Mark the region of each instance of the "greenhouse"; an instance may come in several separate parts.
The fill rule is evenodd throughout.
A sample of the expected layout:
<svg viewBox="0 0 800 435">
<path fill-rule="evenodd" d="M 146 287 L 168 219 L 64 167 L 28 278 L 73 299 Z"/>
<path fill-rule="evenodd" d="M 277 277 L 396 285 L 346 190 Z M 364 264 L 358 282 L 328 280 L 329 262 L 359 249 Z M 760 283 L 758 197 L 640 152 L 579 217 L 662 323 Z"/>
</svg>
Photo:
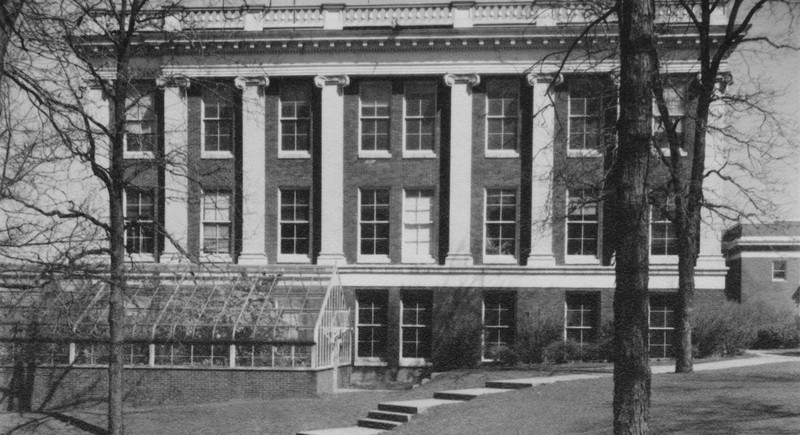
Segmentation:
<svg viewBox="0 0 800 435">
<path fill-rule="evenodd" d="M 225 270 L 194 267 L 178 271 L 163 269 L 129 273 L 125 298 L 125 365 L 131 369 L 185 369 L 243 371 L 319 371 L 351 365 L 353 342 L 349 311 L 335 268 L 307 267 L 243 269 L 232 266 Z M 4 273 L 0 293 L 0 366 L 12 367 L 21 363 L 44 367 L 98 367 L 108 363 L 108 315 L 109 285 L 101 274 L 36 274 L 28 271 L 23 273 Z"/>
</svg>

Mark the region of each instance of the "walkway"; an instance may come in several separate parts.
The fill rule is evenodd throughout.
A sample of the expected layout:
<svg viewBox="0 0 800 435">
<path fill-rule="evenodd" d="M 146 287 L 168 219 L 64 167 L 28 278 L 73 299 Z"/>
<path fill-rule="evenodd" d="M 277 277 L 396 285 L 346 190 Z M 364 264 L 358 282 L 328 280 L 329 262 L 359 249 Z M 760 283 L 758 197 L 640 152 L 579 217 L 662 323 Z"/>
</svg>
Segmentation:
<svg viewBox="0 0 800 435">
<path fill-rule="evenodd" d="M 374 435 L 390 430 L 411 420 L 414 416 L 426 413 L 439 406 L 454 405 L 486 395 L 503 393 L 519 389 L 554 383 L 611 377 L 607 372 L 598 374 L 577 374 L 504 380 L 487 382 L 484 388 L 475 388 L 434 392 L 433 398 L 380 403 L 377 410 L 370 411 L 366 418 L 358 419 L 357 426 L 303 431 L 296 435 Z M 750 351 L 755 357 L 695 364 L 694 371 L 717 370 L 783 362 L 799 361 L 797 357 L 783 356 L 760 351 Z M 673 365 L 651 367 L 652 374 L 662 374 L 675 372 Z"/>
</svg>

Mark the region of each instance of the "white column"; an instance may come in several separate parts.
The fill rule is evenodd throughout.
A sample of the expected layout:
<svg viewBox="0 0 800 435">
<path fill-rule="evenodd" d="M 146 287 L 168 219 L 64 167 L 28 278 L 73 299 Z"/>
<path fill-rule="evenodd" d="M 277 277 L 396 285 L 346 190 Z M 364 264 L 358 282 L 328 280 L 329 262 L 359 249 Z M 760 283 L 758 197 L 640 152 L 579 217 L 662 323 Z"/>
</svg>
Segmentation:
<svg viewBox="0 0 800 435">
<path fill-rule="evenodd" d="M 555 120 L 555 111 L 553 103 L 552 88 L 554 84 L 560 83 L 562 77 L 549 74 L 529 74 L 526 79 L 533 89 L 532 157 L 531 222 L 531 247 L 526 266 L 533 267 L 555 267 L 555 258 L 553 252 L 553 232 L 551 208 L 554 156 Z"/>
<path fill-rule="evenodd" d="M 243 90 L 242 101 L 242 116 L 243 122 L 242 135 L 242 187 L 243 205 L 242 228 L 242 251 L 238 258 L 238 264 L 267 264 L 266 247 L 265 218 L 266 212 L 266 155 L 265 151 L 266 143 L 265 130 L 266 124 L 265 102 L 263 88 L 269 85 L 269 77 L 263 77 L 249 78 L 239 77 L 234 80 L 237 88 Z"/>
<path fill-rule="evenodd" d="M 89 127 L 94 140 L 95 148 L 95 164 L 106 169 L 110 169 L 110 138 L 105 129 L 111 129 L 110 109 L 108 97 L 100 83 L 93 81 L 87 84 L 85 109 L 88 116 L 96 123 Z M 75 178 L 68 174 L 62 184 L 66 184 L 64 191 L 72 197 L 62 199 L 80 201 L 87 200 L 92 207 L 102 213 L 98 218 L 107 221 L 109 209 L 109 199 L 107 186 L 95 177 L 84 177 L 84 173 Z M 99 256 L 96 258 L 106 260 L 108 256 Z M 112 82 L 108 81 L 104 86 L 112 86 Z M 91 174 L 91 170 L 87 165 L 86 171 Z M 65 180 L 71 180 L 68 184 Z"/>
<path fill-rule="evenodd" d="M 722 234 L 725 229 L 725 221 L 707 208 L 703 208 L 701 212 L 700 237 L 699 253 L 696 267 L 703 269 L 725 269 L 725 259 L 721 252 L 721 242 Z M 729 82 L 730 76 L 726 74 L 718 78 L 715 91 L 716 98 L 711 104 L 709 111 L 708 128 L 706 134 L 706 142 L 704 163 L 706 172 L 720 168 L 723 162 L 719 151 L 722 144 L 723 139 L 715 128 L 722 128 L 726 122 L 725 104 L 720 98 Z M 704 180 L 703 194 L 706 201 L 713 204 L 724 204 L 723 181 L 717 175 L 713 174 Z"/>
<path fill-rule="evenodd" d="M 188 142 L 188 112 L 186 92 L 190 84 L 189 79 L 184 77 L 170 77 L 157 79 L 158 86 L 164 88 L 164 119 L 165 191 L 164 229 L 166 233 L 162 262 L 178 262 L 185 259 L 184 255 L 188 234 L 188 183 L 187 164 Z"/>
<path fill-rule="evenodd" d="M 317 76 L 314 80 L 316 86 L 322 89 L 321 102 L 321 128 L 322 132 L 321 149 L 321 249 L 317 260 L 317 264 L 344 264 L 346 260 L 344 255 L 343 242 L 344 161 L 343 157 L 344 147 L 344 109 L 343 88 L 349 85 L 349 77 L 345 75 L 337 76 Z"/>
<path fill-rule="evenodd" d="M 451 87 L 450 158 L 449 241 L 449 251 L 444 263 L 449 266 L 469 266 L 473 264 L 470 248 L 471 230 L 471 193 L 472 185 L 471 181 L 472 165 L 472 119 L 473 115 L 472 92 L 472 87 L 480 83 L 480 77 L 476 74 L 453 74 L 449 73 L 444 76 L 444 80 L 447 86 Z"/>
</svg>

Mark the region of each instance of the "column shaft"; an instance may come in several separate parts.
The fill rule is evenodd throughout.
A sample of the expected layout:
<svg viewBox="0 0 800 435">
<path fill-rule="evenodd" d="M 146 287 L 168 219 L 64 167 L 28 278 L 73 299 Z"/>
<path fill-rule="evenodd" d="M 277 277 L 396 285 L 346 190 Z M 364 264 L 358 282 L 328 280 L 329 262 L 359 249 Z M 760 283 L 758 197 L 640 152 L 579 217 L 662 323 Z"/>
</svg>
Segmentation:
<svg viewBox="0 0 800 435">
<path fill-rule="evenodd" d="M 164 88 L 164 137 L 165 169 L 164 201 L 165 205 L 164 216 L 164 229 L 167 235 L 164 245 L 163 261 L 176 262 L 183 260 L 188 234 L 188 183 L 187 164 L 188 142 L 188 113 L 186 93 L 189 84 L 188 80 L 178 81 L 170 80 Z"/>
</svg>

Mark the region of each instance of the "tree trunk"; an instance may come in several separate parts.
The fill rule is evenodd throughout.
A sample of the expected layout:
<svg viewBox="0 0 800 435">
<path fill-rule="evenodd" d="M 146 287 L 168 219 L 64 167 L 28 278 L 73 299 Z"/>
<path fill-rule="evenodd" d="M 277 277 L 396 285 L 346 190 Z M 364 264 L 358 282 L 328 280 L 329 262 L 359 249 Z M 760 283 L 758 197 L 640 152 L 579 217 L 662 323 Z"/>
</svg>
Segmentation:
<svg viewBox="0 0 800 435">
<path fill-rule="evenodd" d="M 14 27 L 24 4 L 24 0 L 3 0 L 0 4 L 0 79 L 5 75 L 5 57 L 7 52 L 7 48 L 14 31 Z"/>
<path fill-rule="evenodd" d="M 613 225 L 616 260 L 616 288 L 614 300 L 615 353 L 613 414 L 615 434 L 646 434 L 648 430 L 651 375 L 648 354 L 648 289 L 649 269 L 647 196 L 648 192 L 649 158 L 652 130 L 652 63 L 648 53 L 653 44 L 653 11 L 651 0 L 620 0 L 618 4 L 620 27 L 620 113 L 618 125 L 618 147 L 609 175 L 609 191 L 615 212 Z"/>
</svg>

